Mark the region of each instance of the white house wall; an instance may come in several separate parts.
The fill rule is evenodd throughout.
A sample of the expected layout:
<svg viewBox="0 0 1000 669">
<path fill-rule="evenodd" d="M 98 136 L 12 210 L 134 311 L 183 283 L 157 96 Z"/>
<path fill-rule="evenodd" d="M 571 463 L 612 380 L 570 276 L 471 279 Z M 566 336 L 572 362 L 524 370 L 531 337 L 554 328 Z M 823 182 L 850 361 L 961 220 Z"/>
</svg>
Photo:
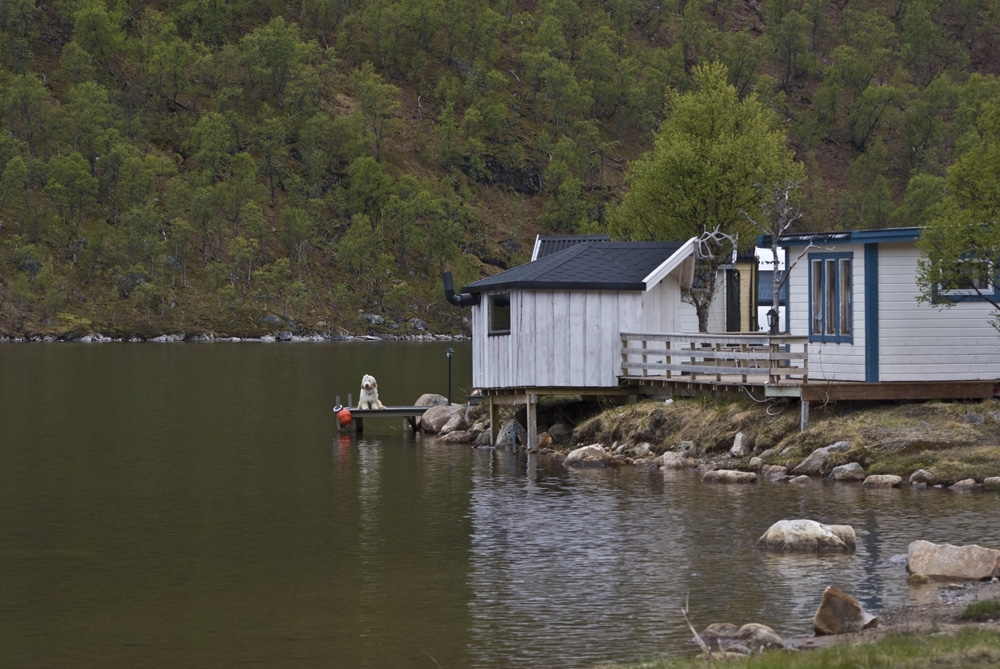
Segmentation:
<svg viewBox="0 0 1000 669">
<path fill-rule="evenodd" d="M 978 302 L 959 303 L 950 308 L 917 302 L 918 291 L 916 283 L 918 251 L 912 243 L 880 243 L 878 251 L 878 379 L 882 382 L 991 380 L 1000 378 L 1000 337 L 990 324 L 991 308 L 988 303 Z M 852 251 L 852 295 L 853 341 L 848 343 L 809 342 L 808 365 L 810 381 L 865 381 L 865 302 L 866 298 L 864 245 L 839 245 L 815 251 Z M 808 259 L 804 258 L 791 271 L 789 279 L 789 306 L 791 335 L 808 336 L 809 317 Z"/>
<path fill-rule="evenodd" d="M 844 252 L 853 252 L 852 267 L 852 319 L 853 339 L 851 343 L 834 343 L 808 342 L 808 376 L 811 382 L 824 380 L 835 381 L 865 381 L 865 278 L 864 245 L 839 245 L 830 248 L 816 248 L 817 253 L 829 251 Z M 791 335 L 805 336 L 809 334 L 809 309 L 808 256 L 801 259 L 790 271 L 788 283 L 789 290 L 788 305 Z"/>
<path fill-rule="evenodd" d="M 919 253 L 913 244 L 880 244 L 879 253 L 879 363 L 880 381 L 916 381 L 991 380 L 1000 379 L 1000 337 L 989 321 L 994 309 L 986 302 L 963 302 L 949 308 L 917 302 L 918 289 L 915 280 Z"/>
<path fill-rule="evenodd" d="M 709 308 L 708 327 L 708 333 L 722 333 L 726 332 L 725 312 L 726 294 L 725 281 L 721 281 L 717 288 L 715 295 Z M 687 301 L 681 302 L 680 313 L 681 317 L 680 322 L 681 328 L 678 332 L 691 333 L 699 332 L 697 313 L 695 307 Z"/>
<path fill-rule="evenodd" d="M 473 385 L 478 388 L 565 387 L 615 387 L 620 367 L 620 332 L 640 329 L 644 310 L 641 292 L 524 290 L 511 292 L 511 331 L 510 335 L 488 336 L 488 294 L 484 294 L 480 305 L 473 307 Z M 668 277 L 660 285 L 673 279 Z"/>
</svg>

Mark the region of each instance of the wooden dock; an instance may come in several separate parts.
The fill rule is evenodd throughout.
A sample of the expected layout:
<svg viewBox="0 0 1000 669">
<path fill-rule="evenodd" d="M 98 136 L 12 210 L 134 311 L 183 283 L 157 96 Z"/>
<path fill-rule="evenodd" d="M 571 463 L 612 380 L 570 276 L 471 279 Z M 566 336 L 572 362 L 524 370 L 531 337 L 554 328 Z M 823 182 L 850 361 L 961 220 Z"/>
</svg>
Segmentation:
<svg viewBox="0 0 1000 669">
<path fill-rule="evenodd" d="M 381 418 L 400 417 L 404 419 L 404 424 L 416 433 L 416 418 L 422 416 L 431 406 L 390 406 L 383 409 L 360 409 L 349 407 L 338 407 L 333 408 L 336 414 L 340 408 L 345 408 L 350 411 L 352 418 L 351 423 L 347 426 L 341 426 L 338 420 L 338 430 L 344 432 L 353 432 L 359 434 L 363 433 L 364 418 Z"/>
</svg>

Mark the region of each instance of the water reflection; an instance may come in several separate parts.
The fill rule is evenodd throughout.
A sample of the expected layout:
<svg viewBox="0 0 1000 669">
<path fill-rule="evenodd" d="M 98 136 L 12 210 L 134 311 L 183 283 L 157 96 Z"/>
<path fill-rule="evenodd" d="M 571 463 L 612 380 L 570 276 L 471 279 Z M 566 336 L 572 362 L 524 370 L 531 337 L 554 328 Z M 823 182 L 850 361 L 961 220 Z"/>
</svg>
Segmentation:
<svg viewBox="0 0 1000 669">
<path fill-rule="evenodd" d="M 870 491 L 854 485 L 707 485 L 693 472 L 653 472 L 628 469 L 568 471 L 546 459 L 444 444 L 402 433 L 399 420 L 369 422 L 363 439 L 336 433 L 333 395 L 355 391 L 362 371 L 376 374 L 389 402 L 406 402 L 447 385 L 443 345 L 0 346 L 0 647 L 5 664 L 22 667 L 227 667 L 244 663 L 273 667 L 572 667 L 695 651 L 679 611 L 688 594 L 694 623 L 762 621 L 786 635 L 807 632 L 824 587 L 835 584 L 874 608 L 922 600 L 929 590 L 907 587 L 904 567 L 892 561 L 913 539 L 997 546 L 996 495 L 953 495 L 937 490 Z M 782 517 L 852 525 L 858 531 L 858 551 L 852 556 L 774 556 L 756 551 L 756 539 Z M 455 345 L 457 388 L 471 378 L 469 347 Z"/>
</svg>

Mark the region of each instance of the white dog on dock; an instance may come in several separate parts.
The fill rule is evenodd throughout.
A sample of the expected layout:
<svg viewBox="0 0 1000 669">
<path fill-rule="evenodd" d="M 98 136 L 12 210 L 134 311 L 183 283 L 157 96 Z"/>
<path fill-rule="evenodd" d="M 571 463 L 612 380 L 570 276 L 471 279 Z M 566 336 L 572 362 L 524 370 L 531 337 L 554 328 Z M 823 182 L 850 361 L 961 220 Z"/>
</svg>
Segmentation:
<svg viewBox="0 0 1000 669">
<path fill-rule="evenodd" d="M 366 373 L 362 378 L 358 409 L 362 410 L 369 409 L 383 409 L 387 408 L 379 401 L 376 378 Z"/>
</svg>

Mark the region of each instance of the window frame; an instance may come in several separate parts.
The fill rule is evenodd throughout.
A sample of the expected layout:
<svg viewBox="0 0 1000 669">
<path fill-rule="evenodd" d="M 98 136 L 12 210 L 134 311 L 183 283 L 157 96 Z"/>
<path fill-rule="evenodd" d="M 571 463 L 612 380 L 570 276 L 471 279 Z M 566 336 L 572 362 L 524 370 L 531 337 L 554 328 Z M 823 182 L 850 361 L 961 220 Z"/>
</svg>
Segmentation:
<svg viewBox="0 0 1000 669">
<path fill-rule="evenodd" d="M 853 323 L 854 295 L 853 252 L 825 252 L 808 254 L 808 317 L 807 324 L 809 341 L 827 343 L 853 343 L 854 330 Z"/>
<path fill-rule="evenodd" d="M 982 263 L 987 270 L 986 277 L 981 277 L 986 286 L 978 290 L 974 287 L 945 289 L 939 284 L 935 284 L 933 291 L 933 304 L 948 303 L 987 301 L 993 302 L 1000 299 L 1000 278 L 998 278 L 998 271 L 1000 267 L 997 263 L 991 263 L 985 259 L 971 257 L 958 260 L 959 263 Z"/>
<path fill-rule="evenodd" d="M 510 335 L 511 331 L 511 307 L 510 292 L 499 292 L 490 294 L 487 299 L 487 314 L 488 336 L 501 336 Z"/>
</svg>

